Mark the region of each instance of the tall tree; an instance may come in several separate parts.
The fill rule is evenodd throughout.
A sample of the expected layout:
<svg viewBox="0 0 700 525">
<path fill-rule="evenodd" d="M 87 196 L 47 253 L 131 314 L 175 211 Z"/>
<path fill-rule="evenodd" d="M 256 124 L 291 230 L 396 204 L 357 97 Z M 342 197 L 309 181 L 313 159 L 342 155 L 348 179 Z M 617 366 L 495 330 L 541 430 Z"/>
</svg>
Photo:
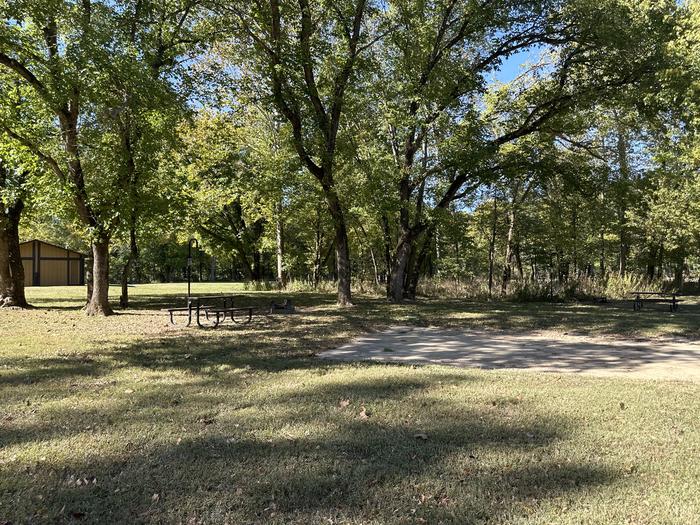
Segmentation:
<svg viewBox="0 0 700 525">
<path fill-rule="evenodd" d="M 29 171 L 26 166 L 13 162 L 18 159 L 8 151 L 7 145 L 0 142 L 0 308 L 7 306 L 26 308 L 28 305 L 25 294 L 25 275 L 20 251 L 19 238 L 19 223 L 25 207 L 26 188 Z M 4 139 L 0 134 L 0 141 Z"/>
<path fill-rule="evenodd" d="M 398 302 L 406 295 L 412 259 L 419 250 L 420 240 L 430 228 L 430 214 L 423 213 L 426 202 L 443 209 L 464 195 L 465 188 L 479 177 L 480 170 L 499 147 L 552 126 L 552 122 L 564 112 L 644 81 L 652 81 L 672 25 L 668 21 L 677 6 L 672 0 L 639 6 L 627 0 L 607 0 L 603 2 L 531 1 L 459 2 L 452 0 L 426 2 L 404 1 L 389 2 L 386 25 L 391 29 L 379 50 L 380 74 L 376 75 L 376 88 L 385 94 L 382 106 L 375 109 L 386 117 L 377 121 L 385 126 L 381 131 L 395 159 L 395 189 L 400 201 L 397 222 L 397 238 L 393 253 L 389 298 Z M 542 55 L 542 62 L 533 67 L 529 82 L 515 82 L 489 113 L 483 111 L 489 93 L 487 76 L 496 71 L 510 56 L 529 51 Z M 452 141 L 465 147 L 460 160 L 450 163 L 436 154 L 445 150 L 443 141 Z M 454 132 L 435 134 L 434 129 L 451 122 Z M 431 135 L 440 139 L 433 148 L 425 149 L 423 144 Z M 438 187 L 432 196 L 425 191 L 425 187 Z M 422 162 L 423 155 L 429 155 L 429 162 Z"/>
<path fill-rule="evenodd" d="M 100 189 L 87 184 L 85 168 L 87 146 L 83 138 L 83 123 L 91 120 L 97 109 L 93 101 L 99 97 L 101 76 L 97 72 L 109 63 L 110 25 L 113 21 L 103 4 L 94 4 L 89 0 L 77 4 L 55 0 L 48 2 L 34 2 L 3 4 L 2 11 L 3 26 L 0 30 L 0 65 L 12 72 L 29 87 L 51 112 L 55 121 L 63 152 L 52 151 L 21 134 L 12 123 L 5 121 L 1 124 L 7 134 L 31 150 L 54 171 L 62 185 L 70 192 L 78 216 L 89 237 L 92 247 L 94 284 L 86 310 L 88 314 L 110 314 L 112 310 L 108 300 L 109 274 L 109 245 L 113 214 L 102 213 Z"/>
<path fill-rule="evenodd" d="M 367 28 L 370 5 L 367 0 L 355 0 L 345 3 L 312 3 L 307 0 L 269 0 L 269 2 L 253 2 L 246 4 L 219 3 L 218 10 L 229 17 L 236 31 L 235 41 L 242 57 L 250 57 L 244 71 L 252 76 L 247 85 L 254 85 L 256 79 L 262 80 L 267 88 L 265 95 L 291 125 L 294 145 L 301 162 L 321 186 L 335 230 L 335 250 L 338 281 L 337 296 L 339 305 L 351 304 L 351 263 L 346 212 L 336 184 L 336 170 L 338 135 L 343 118 L 346 101 L 360 55 L 369 38 Z"/>
<path fill-rule="evenodd" d="M 3 25 L 0 29 L 0 66 L 30 88 L 50 113 L 58 145 L 39 143 L 21 132 L 15 123 L 5 120 L 1 124 L 7 135 L 28 148 L 51 169 L 71 197 L 84 234 L 92 246 L 93 284 L 86 310 L 88 314 L 109 314 L 113 312 L 108 300 L 110 256 L 109 244 L 127 218 L 134 223 L 136 202 L 144 196 L 135 192 L 139 185 L 135 154 L 140 132 L 133 124 L 135 113 L 142 118 L 157 106 L 153 102 L 169 79 L 158 78 L 160 67 L 175 60 L 183 38 L 178 31 L 186 24 L 187 16 L 194 2 L 158 2 L 138 1 L 128 6 L 103 0 L 84 0 L 78 3 L 65 0 L 2 3 L 0 10 Z M 166 24 L 179 30 L 167 33 Z M 155 26 L 155 37 L 148 31 Z"/>
</svg>

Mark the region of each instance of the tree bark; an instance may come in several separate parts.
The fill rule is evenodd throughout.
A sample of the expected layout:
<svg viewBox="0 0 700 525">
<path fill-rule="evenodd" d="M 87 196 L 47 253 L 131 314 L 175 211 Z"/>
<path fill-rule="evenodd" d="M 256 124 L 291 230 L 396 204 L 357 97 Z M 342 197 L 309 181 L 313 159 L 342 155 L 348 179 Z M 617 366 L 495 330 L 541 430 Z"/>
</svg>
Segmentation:
<svg viewBox="0 0 700 525">
<path fill-rule="evenodd" d="M 393 263 L 390 274 L 389 289 L 389 295 L 388 299 L 392 302 L 401 302 L 404 298 L 404 285 L 406 281 L 406 271 L 413 249 L 415 239 L 413 233 L 409 230 L 402 235 L 393 257 Z"/>
<path fill-rule="evenodd" d="M 121 286 L 120 307 L 127 308 L 129 303 L 129 294 L 128 289 L 129 279 L 132 267 L 137 261 L 139 254 L 138 246 L 136 236 L 135 215 L 132 218 L 132 223 L 130 229 L 130 251 L 122 271 L 121 278 Z"/>
<path fill-rule="evenodd" d="M 336 269 L 338 278 L 337 291 L 337 299 L 339 305 L 346 306 L 352 305 L 351 290 L 351 269 L 349 240 L 344 215 L 339 201 L 333 192 L 328 199 L 329 208 L 333 219 L 335 235 L 335 243 Z"/>
<path fill-rule="evenodd" d="M 28 304 L 25 295 L 25 278 L 19 243 L 19 225 L 21 214 L 24 208 L 23 200 L 19 199 L 12 205 L 3 210 L 0 205 L 0 307 L 11 307 L 28 308 Z"/>
<path fill-rule="evenodd" d="M 673 285 L 676 290 L 682 291 L 684 284 L 684 280 L 686 264 L 686 254 L 685 249 L 681 248 L 681 250 L 676 259 L 676 264 L 674 268 L 674 276 Z"/>
<path fill-rule="evenodd" d="M 111 315 L 113 312 L 108 300 L 109 286 L 109 238 L 103 237 L 93 242 L 92 246 L 93 264 L 93 269 L 92 273 L 93 281 L 92 293 L 89 301 L 85 308 L 85 312 L 89 315 Z"/>
<path fill-rule="evenodd" d="M 385 275 L 384 277 L 387 296 L 389 296 L 390 291 L 391 271 L 393 265 L 392 252 L 391 254 L 392 239 L 389 221 L 387 216 L 384 212 L 381 217 L 383 238 L 385 267 Z"/>
<path fill-rule="evenodd" d="M 433 225 L 426 230 L 424 238 L 417 256 L 412 258 L 412 264 L 409 264 L 404 287 L 404 297 L 408 299 L 415 300 L 417 293 L 417 287 L 421 273 L 429 260 L 432 244 L 435 237 L 435 226 Z"/>
<path fill-rule="evenodd" d="M 283 225 L 281 215 L 281 204 L 279 204 L 277 208 L 276 233 L 276 274 L 277 282 L 279 287 L 285 287 L 286 281 L 284 274 L 284 266 L 283 262 L 284 254 L 284 246 Z"/>
<path fill-rule="evenodd" d="M 604 231 L 601 227 L 600 234 L 600 260 L 599 262 L 601 278 L 604 278 L 606 273 L 605 256 L 605 244 Z"/>
<path fill-rule="evenodd" d="M 504 265 L 501 288 L 501 294 L 505 295 L 512 276 L 512 261 L 514 252 L 513 247 L 513 243 L 515 232 L 515 222 L 516 218 L 515 211 L 515 207 L 514 203 L 509 211 L 509 227 L 507 237 Z"/>
<path fill-rule="evenodd" d="M 514 248 L 514 252 L 516 264 L 516 267 L 518 271 L 518 276 L 521 282 L 524 280 L 524 273 L 521 255 L 521 245 L 519 240 L 515 242 Z"/>
<path fill-rule="evenodd" d="M 627 271 L 627 262 L 628 248 L 626 240 L 626 235 L 625 228 L 621 228 L 620 233 L 619 256 L 619 267 L 618 272 L 621 277 L 625 276 Z"/>
<path fill-rule="evenodd" d="M 629 161 L 629 142 L 627 132 L 620 123 L 617 130 L 617 157 L 619 168 L 619 180 L 620 188 L 618 198 L 618 210 L 617 208 L 619 227 L 619 266 L 618 271 L 620 276 L 624 276 L 627 271 L 627 262 L 629 250 L 629 243 L 626 212 L 628 207 L 628 199 L 629 187 L 631 179 L 631 169 Z"/>
<path fill-rule="evenodd" d="M 317 209 L 315 225 L 314 259 L 312 275 L 312 284 L 314 289 L 317 289 L 320 279 L 320 273 L 322 262 L 322 254 L 323 232 L 321 228 L 321 213 L 319 209 Z"/>
<path fill-rule="evenodd" d="M 491 235 L 489 241 L 489 262 L 488 285 L 488 291 L 489 299 L 492 299 L 492 294 L 494 278 L 495 256 L 495 247 L 497 228 L 497 222 L 498 202 L 494 193 L 493 202 L 493 208 L 491 230 Z"/>
<path fill-rule="evenodd" d="M 658 258 L 658 246 L 651 246 L 649 249 L 649 254 L 647 264 L 647 269 L 646 273 L 648 281 L 653 281 L 655 277 L 656 273 L 656 265 Z"/>
</svg>

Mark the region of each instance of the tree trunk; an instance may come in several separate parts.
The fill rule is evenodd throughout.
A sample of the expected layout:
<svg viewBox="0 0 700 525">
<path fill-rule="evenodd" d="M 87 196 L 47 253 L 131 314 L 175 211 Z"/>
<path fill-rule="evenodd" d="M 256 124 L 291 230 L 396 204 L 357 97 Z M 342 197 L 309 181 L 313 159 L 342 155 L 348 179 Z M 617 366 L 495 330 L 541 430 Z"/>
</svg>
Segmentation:
<svg viewBox="0 0 700 525">
<path fill-rule="evenodd" d="M 489 300 L 492 298 L 492 294 L 494 278 L 495 254 L 495 247 L 497 224 L 497 213 L 498 209 L 496 196 L 494 194 L 493 203 L 493 208 L 491 234 L 489 241 L 489 262 L 488 285 Z"/>
<path fill-rule="evenodd" d="M 393 263 L 390 274 L 389 289 L 388 299 L 392 302 L 401 302 L 404 297 L 404 286 L 407 268 L 412 251 L 414 238 L 410 231 L 402 235 L 393 258 Z"/>
<path fill-rule="evenodd" d="M 605 259 L 605 244 L 604 231 L 601 227 L 600 234 L 600 239 L 601 243 L 600 248 L 600 262 L 599 262 L 601 278 L 605 277 L 606 270 Z"/>
<path fill-rule="evenodd" d="M 109 284 L 109 239 L 104 237 L 97 240 L 92 244 L 93 265 L 93 282 L 92 293 L 89 301 L 85 308 L 85 312 L 89 315 L 111 315 L 113 312 L 108 300 Z"/>
<path fill-rule="evenodd" d="M 509 214 L 509 227 L 507 237 L 504 265 L 501 288 L 501 294 L 505 296 L 512 274 L 512 261 L 514 252 L 513 247 L 513 243 L 515 232 L 515 210 L 514 205 L 512 205 Z"/>
<path fill-rule="evenodd" d="M 391 251 L 392 239 L 388 216 L 384 213 L 381 218 L 382 226 L 384 250 L 385 268 L 386 268 L 384 277 L 385 281 L 387 297 L 389 296 L 390 292 L 391 269 L 393 264 Z"/>
<path fill-rule="evenodd" d="M 620 233 L 619 258 L 619 270 L 618 272 L 621 277 L 625 276 L 627 268 L 627 262 L 628 248 L 626 238 L 626 232 L 624 228 L 621 228 Z"/>
<path fill-rule="evenodd" d="M 335 248 L 337 280 L 337 301 L 340 306 L 348 306 L 352 305 L 351 290 L 351 278 L 350 249 L 346 223 L 344 214 L 339 200 L 334 190 L 329 188 L 326 192 L 326 199 L 333 222 L 335 234 Z"/>
<path fill-rule="evenodd" d="M 673 284 L 674 288 L 678 291 L 682 291 L 684 284 L 684 278 L 686 263 L 686 254 L 683 248 L 676 261 L 676 265 L 674 269 L 674 277 Z"/>
<path fill-rule="evenodd" d="M 130 229 L 130 251 L 122 271 L 121 278 L 121 286 L 120 307 L 127 308 L 129 303 L 129 294 L 128 290 L 129 278 L 131 272 L 131 268 L 138 258 L 138 247 L 136 238 L 135 221 L 135 215 L 132 218 L 132 223 Z"/>
<path fill-rule="evenodd" d="M 646 272 L 648 281 L 653 281 L 655 277 L 656 273 L 656 263 L 658 259 L 657 255 L 658 253 L 658 246 L 653 246 L 649 248 L 649 257 L 647 263 L 647 270 Z"/>
<path fill-rule="evenodd" d="M 629 142 L 627 132 L 620 124 L 617 131 L 617 152 L 619 168 L 620 188 L 618 199 L 619 243 L 619 275 L 624 276 L 627 271 L 627 262 L 629 251 L 629 243 L 626 214 L 628 206 L 629 187 L 631 179 L 631 170 L 629 160 Z"/>
<path fill-rule="evenodd" d="M 515 242 L 514 256 L 515 254 L 516 267 L 518 271 L 518 276 L 521 282 L 524 280 L 524 273 L 521 255 L 521 245 L 519 241 Z"/>
<path fill-rule="evenodd" d="M 572 225 L 573 247 L 573 264 L 575 277 L 578 279 L 579 277 L 579 273 L 578 246 L 578 212 L 577 205 L 578 204 L 574 203 L 574 209 L 572 213 Z"/>
<path fill-rule="evenodd" d="M 404 291 L 404 297 L 413 300 L 417 297 L 417 286 L 421 277 L 421 273 L 425 267 L 430 255 L 432 243 L 435 235 L 435 227 L 430 227 L 426 231 L 422 245 L 417 257 L 412 257 L 413 261 L 409 264 L 405 280 Z"/>
<path fill-rule="evenodd" d="M 252 280 L 257 283 L 263 279 L 262 264 L 261 253 L 257 247 L 254 247 L 252 255 L 253 260 L 252 269 Z"/>
<path fill-rule="evenodd" d="M 14 204 L 6 209 L 0 209 L 0 307 L 13 307 L 28 308 L 28 304 L 25 295 L 25 278 L 19 244 L 19 225 L 21 214 L 24 208 L 24 202 L 19 198 Z"/>
<path fill-rule="evenodd" d="M 283 226 L 281 215 L 281 204 L 279 204 L 277 208 L 276 233 L 276 274 L 277 282 L 279 287 L 284 287 L 286 283 L 284 273 L 283 257 L 284 253 Z"/>
</svg>

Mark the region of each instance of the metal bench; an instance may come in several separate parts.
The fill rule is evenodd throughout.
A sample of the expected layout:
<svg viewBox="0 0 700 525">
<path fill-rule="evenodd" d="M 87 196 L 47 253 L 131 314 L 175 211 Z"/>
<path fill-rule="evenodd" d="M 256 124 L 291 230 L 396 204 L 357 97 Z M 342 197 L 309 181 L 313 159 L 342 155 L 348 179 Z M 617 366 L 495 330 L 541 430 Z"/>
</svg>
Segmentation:
<svg viewBox="0 0 700 525">
<path fill-rule="evenodd" d="M 279 304 L 271 301 L 270 308 L 270 314 L 279 313 L 295 313 L 295 308 L 291 299 L 284 299 L 283 303 Z"/>
<path fill-rule="evenodd" d="M 671 293 L 646 291 L 635 291 L 630 294 L 634 297 L 633 302 L 633 310 L 640 311 L 643 307 L 645 303 L 669 303 L 670 311 L 675 313 L 678 309 L 678 304 L 683 301 L 677 298 L 681 295 L 680 294 L 672 292 Z"/>
</svg>

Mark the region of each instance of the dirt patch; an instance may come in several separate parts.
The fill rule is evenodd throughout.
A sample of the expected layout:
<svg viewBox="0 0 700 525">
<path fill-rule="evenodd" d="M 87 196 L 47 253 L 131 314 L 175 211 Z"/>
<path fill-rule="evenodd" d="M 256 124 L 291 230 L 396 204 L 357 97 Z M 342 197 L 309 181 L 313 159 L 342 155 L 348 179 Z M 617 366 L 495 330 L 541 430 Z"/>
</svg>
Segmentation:
<svg viewBox="0 0 700 525">
<path fill-rule="evenodd" d="M 345 345 L 319 354 L 321 358 L 341 360 L 372 360 L 418 364 L 434 364 L 491 369 L 512 369 L 544 372 L 577 373 L 605 376 L 616 375 L 643 378 L 700 382 L 700 344 L 694 342 L 626 341 L 586 337 L 534 334 L 512 334 L 482 331 L 448 330 L 439 328 L 396 327 L 386 331 L 360 337 Z"/>
</svg>

